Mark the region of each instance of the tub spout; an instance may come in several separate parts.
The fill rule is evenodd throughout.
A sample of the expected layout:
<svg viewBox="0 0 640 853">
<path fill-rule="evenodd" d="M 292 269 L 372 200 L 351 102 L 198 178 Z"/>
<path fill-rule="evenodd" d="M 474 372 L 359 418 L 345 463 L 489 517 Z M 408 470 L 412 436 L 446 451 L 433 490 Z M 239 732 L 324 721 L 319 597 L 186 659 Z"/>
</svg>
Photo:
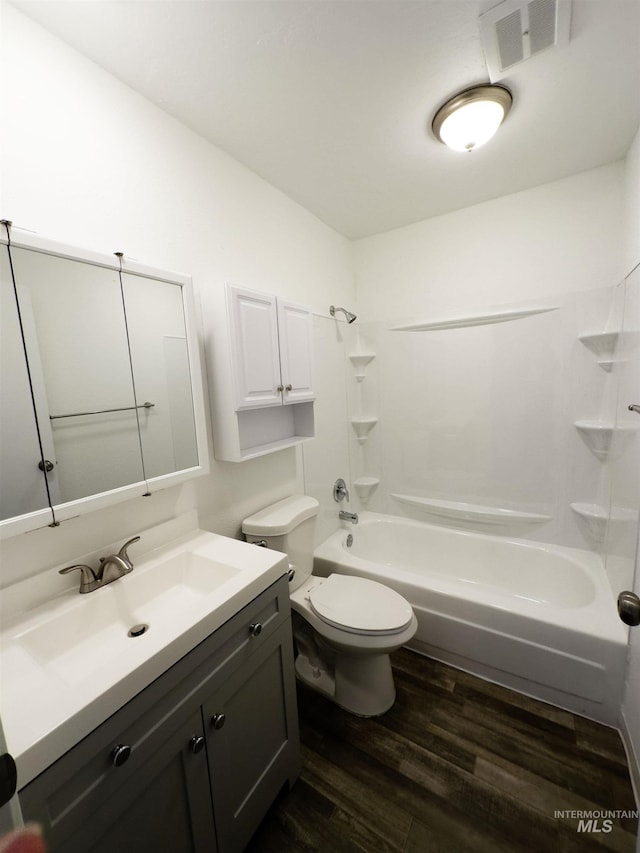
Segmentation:
<svg viewBox="0 0 640 853">
<path fill-rule="evenodd" d="M 348 521 L 354 524 L 358 523 L 358 513 L 352 513 L 347 511 L 341 510 L 339 513 L 339 519 L 344 521 Z"/>
</svg>

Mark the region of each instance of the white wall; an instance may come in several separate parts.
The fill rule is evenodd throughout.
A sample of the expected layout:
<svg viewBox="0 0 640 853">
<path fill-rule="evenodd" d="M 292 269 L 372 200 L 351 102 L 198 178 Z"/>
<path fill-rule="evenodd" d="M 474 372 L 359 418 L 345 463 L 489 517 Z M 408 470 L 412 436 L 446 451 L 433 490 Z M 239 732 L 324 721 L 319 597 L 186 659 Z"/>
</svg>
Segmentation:
<svg viewBox="0 0 640 853">
<path fill-rule="evenodd" d="M 228 280 L 305 302 L 326 315 L 329 302 L 354 303 L 354 291 L 350 243 L 271 186 L 5 4 L 2 4 L 2 79 L 9 82 L 0 101 L 3 125 L 2 188 L 2 217 L 49 238 L 103 252 L 119 251 L 150 265 L 190 274 L 203 311 L 203 336 L 207 336 L 211 311 L 217 310 L 224 282 Z M 2 585 L 127 536 L 196 506 L 202 526 L 229 535 L 237 535 L 243 516 L 303 486 L 299 454 L 290 450 L 240 464 L 212 462 L 211 476 L 64 523 L 58 530 L 45 529 L 3 542 Z"/>
<path fill-rule="evenodd" d="M 362 321 L 438 318 L 498 305 L 613 285 L 619 281 L 623 206 L 622 201 L 624 168 L 622 163 L 615 163 L 561 180 L 358 241 L 355 245 L 356 276 L 359 316 Z"/>
<path fill-rule="evenodd" d="M 630 639 L 626 683 L 621 715 L 623 729 L 629 750 L 634 755 L 634 779 L 636 790 L 636 796 L 640 799 L 640 626 L 630 629 Z M 640 261 L 640 130 L 627 156 L 625 180 L 625 238 L 623 250 L 624 272 L 630 272 Z M 640 538 L 637 544 L 634 591 L 640 596 Z M 636 328 L 640 328 L 640 316 L 632 317 L 632 323 Z M 631 470 L 628 475 L 637 481 L 640 472 Z M 640 402 L 640 400 L 628 400 L 628 402 Z"/>
<path fill-rule="evenodd" d="M 426 517 L 389 497 L 395 493 L 552 516 L 552 521 L 533 526 L 511 525 L 498 531 L 574 547 L 602 548 L 582 518 L 572 511 L 569 504 L 600 504 L 603 491 L 603 464 L 574 426 L 575 421 L 605 419 L 614 381 L 577 337 L 605 329 L 620 266 L 624 166 L 616 163 L 355 243 L 359 330 L 378 355 L 360 389 L 364 410 L 354 413 L 381 418 L 366 444 L 358 448 L 355 476 L 378 476 L 381 481 L 369 508 L 420 518 Z M 425 332 L 389 332 L 393 324 L 434 321 L 543 304 L 560 310 L 498 324 Z"/>
</svg>

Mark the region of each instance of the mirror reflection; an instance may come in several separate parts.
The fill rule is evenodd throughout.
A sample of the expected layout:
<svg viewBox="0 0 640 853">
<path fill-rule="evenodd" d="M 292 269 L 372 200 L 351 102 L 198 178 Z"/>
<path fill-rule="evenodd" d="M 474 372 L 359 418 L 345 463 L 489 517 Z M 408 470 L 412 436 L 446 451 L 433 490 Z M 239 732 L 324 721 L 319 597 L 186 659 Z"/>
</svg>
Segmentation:
<svg viewBox="0 0 640 853">
<path fill-rule="evenodd" d="M 42 455 L 40 449 L 28 374 L 20 328 L 17 307 L 10 274 L 8 258 L 3 246 L 0 255 L 0 387 L 2 398 L 0 409 L 0 519 L 6 519 L 48 508 L 49 502 L 44 474 L 40 466 Z M 52 454 L 52 446 L 48 445 L 43 454 Z M 42 385 L 36 374 L 37 384 Z"/>
<path fill-rule="evenodd" d="M 137 401 L 153 405 L 137 409 L 145 477 L 149 479 L 196 466 L 198 462 L 189 360 L 182 300 L 182 289 L 179 285 L 123 272 L 122 279 L 124 301 L 130 342 L 131 360 Z"/>
<path fill-rule="evenodd" d="M 77 261 L 13 247 L 12 257 L 20 310 L 23 320 L 29 365 L 42 377 L 44 387 L 36 390 L 38 422 L 41 434 L 50 433 L 54 451 L 53 468 L 47 474 L 54 504 L 69 502 L 144 479 L 123 307 L 118 272 Z"/>
<path fill-rule="evenodd" d="M 12 244 L 13 283 L 7 248 L 2 246 L 1 275 L 2 297 L 2 414 L 0 438 L 1 521 L 52 508 L 81 505 L 86 499 L 137 486 L 137 494 L 147 493 L 149 481 L 192 470 L 199 474 L 199 457 L 183 287 L 182 283 L 112 268 L 77 258 Z M 48 516 L 37 527 L 51 522 Z"/>
</svg>

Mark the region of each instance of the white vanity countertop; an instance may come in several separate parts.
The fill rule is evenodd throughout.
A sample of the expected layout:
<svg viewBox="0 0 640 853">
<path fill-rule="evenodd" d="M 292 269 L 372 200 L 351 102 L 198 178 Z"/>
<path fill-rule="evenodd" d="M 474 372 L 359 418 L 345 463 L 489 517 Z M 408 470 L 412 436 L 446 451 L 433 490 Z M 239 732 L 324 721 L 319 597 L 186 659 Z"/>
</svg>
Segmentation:
<svg viewBox="0 0 640 853">
<path fill-rule="evenodd" d="M 48 600 L 23 609 L 27 587 L 33 591 L 35 578 L 6 590 L 0 645 L 2 695 L 1 714 L 8 750 L 17 762 L 19 790 L 288 571 L 286 555 L 195 528 L 158 547 L 158 527 L 146 539 L 156 546 L 140 556 L 142 542 L 133 553 L 134 571 L 104 587 L 86 595 L 78 595 L 79 574 L 72 572 L 73 588 L 67 587 Z M 149 623 L 149 631 L 135 638 L 127 637 L 127 629 L 138 623 Z M 55 568 L 41 576 L 44 590 L 60 582 Z"/>
</svg>

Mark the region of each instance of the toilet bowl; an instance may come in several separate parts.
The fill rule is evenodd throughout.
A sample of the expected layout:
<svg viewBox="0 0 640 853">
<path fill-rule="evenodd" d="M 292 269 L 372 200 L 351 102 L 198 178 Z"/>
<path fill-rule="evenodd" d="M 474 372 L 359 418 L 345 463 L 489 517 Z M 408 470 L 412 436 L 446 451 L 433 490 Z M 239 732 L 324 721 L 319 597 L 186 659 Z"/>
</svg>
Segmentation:
<svg viewBox="0 0 640 853">
<path fill-rule="evenodd" d="M 290 564 L 290 594 L 296 650 L 295 669 L 299 679 L 350 712 L 362 716 L 377 716 L 388 710 L 395 700 L 395 689 L 389 655 L 411 639 L 417 629 L 417 621 L 410 604 L 396 592 L 381 584 L 367 579 L 337 574 L 322 578 L 312 575 L 314 530 L 319 504 L 315 499 L 305 496 L 293 496 L 273 504 L 245 519 L 241 528 L 247 540 L 286 553 Z"/>
</svg>

